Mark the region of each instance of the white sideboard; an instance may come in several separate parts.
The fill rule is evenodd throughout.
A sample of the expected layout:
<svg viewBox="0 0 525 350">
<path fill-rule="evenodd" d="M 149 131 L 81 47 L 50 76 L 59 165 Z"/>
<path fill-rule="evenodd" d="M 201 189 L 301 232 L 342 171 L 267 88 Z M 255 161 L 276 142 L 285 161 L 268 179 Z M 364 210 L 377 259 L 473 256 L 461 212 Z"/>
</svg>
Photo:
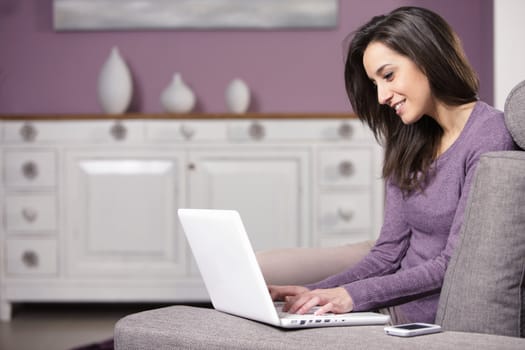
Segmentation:
<svg viewBox="0 0 525 350">
<path fill-rule="evenodd" d="M 255 250 L 262 250 L 282 247 L 335 245 L 375 238 L 381 226 L 383 206 L 383 184 L 380 178 L 382 152 L 371 134 L 359 121 L 348 116 L 291 118 L 262 115 L 214 118 L 198 117 L 171 118 L 134 115 L 110 119 L 102 117 L 62 118 L 4 118 L 0 123 L 2 178 L 0 190 L 1 220 L 0 247 L 0 319 L 10 320 L 11 304 L 21 302 L 186 302 L 207 301 L 208 297 L 176 217 L 176 209 L 182 207 L 236 209 L 240 212 Z"/>
</svg>

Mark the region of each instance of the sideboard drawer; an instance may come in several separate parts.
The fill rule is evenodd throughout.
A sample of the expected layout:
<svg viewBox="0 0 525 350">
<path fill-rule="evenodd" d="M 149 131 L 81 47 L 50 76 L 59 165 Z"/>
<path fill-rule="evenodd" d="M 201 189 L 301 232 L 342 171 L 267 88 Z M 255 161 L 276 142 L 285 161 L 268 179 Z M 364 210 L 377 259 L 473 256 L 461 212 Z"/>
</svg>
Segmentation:
<svg viewBox="0 0 525 350">
<path fill-rule="evenodd" d="M 225 141 L 227 137 L 227 132 L 226 123 L 219 121 L 200 121 L 183 120 L 179 121 L 151 121 L 146 124 L 146 140 L 165 142 L 196 141 Z"/>
<path fill-rule="evenodd" d="M 7 273 L 11 275 L 52 275 L 57 273 L 57 245 L 55 240 L 49 239 L 8 239 L 6 247 L 7 249 Z"/>
<path fill-rule="evenodd" d="M 372 162 L 373 156 L 370 149 L 362 148 L 345 148 L 339 149 L 324 150 L 319 153 L 319 168 L 320 172 L 319 177 L 321 185 L 334 186 L 369 186 L 374 179 L 372 177 Z"/>
<path fill-rule="evenodd" d="M 331 233 L 347 233 L 352 230 L 358 229 L 362 230 L 371 228 L 371 205 L 370 194 L 367 192 L 361 192 L 349 191 L 340 193 L 323 193 L 320 200 L 319 227 L 322 234 Z"/>
<path fill-rule="evenodd" d="M 311 140 L 334 141 L 354 141 L 361 142 L 370 139 L 370 132 L 357 120 L 332 119 L 328 120 L 273 120 L 257 119 L 252 121 L 244 120 L 240 120 L 229 124 L 229 136 L 232 141 L 300 141 Z"/>
<path fill-rule="evenodd" d="M 57 219 L 56 200 L 55 196 L 51 194 L 35 194 L 26 193 L 22 194 L 11 194 L 6 197 L 6 204 L 5 208 L 6 212 L 6 223 L 7 229 L 10 233 L 19 231 L 29 233 L 48 232 L 55 231 Z"/>
<path fill-rule="evenodd" d="M 54 151 L 39 151 L 11 150 L 6 152 L 5 157 L 5 179 L 7 187 L 54 187 L 56 182 L 56 157 Z"/>
<path fill-rule="evenodd" d="M 104 120 L 76 121 L 61 122 L 59 121 L 10 121 L 5 123 L 4 128 L 4 138 L 6 141 L 20 144 L 34 144 L 53 143 L 64 141 L 79 143 L 80 142 L 125 143 L 129 141 L 139 141 L 143 139 L 143 122 L 139 120 L 112 120 L 108 118 Z"/>
</svg>

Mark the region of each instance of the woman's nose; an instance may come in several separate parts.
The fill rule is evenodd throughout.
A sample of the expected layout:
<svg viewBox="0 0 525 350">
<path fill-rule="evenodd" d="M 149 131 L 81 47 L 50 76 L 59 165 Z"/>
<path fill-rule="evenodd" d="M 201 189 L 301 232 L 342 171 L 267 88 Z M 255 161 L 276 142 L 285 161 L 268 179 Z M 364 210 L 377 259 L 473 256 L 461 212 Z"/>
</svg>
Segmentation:
<svg viewBox="0 0 525 350">
<path fill-rule="evenodd" d="M 378 85 L 377 88 L 378 100 L 379 104 L 384 104 L 389 105 L 392 99 L 393 94 L 390 89 L 383 85 Z"/>
</svg>

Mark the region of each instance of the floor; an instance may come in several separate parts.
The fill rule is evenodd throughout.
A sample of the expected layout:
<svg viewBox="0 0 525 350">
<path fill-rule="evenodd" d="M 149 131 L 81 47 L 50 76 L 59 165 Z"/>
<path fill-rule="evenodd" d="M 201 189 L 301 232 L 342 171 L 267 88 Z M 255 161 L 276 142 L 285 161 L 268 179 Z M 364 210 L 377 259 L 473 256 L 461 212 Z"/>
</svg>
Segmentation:
<svg viewBox="0 0 525 350">
<path fill-rule="evenodd" d="M 112 338 L 114 324 L 122 317 L 132 313 L 165 306 L 157 304 L 23 304 L 14 306 L 12 322 L 0 322 L 0 350 L 36 350 L 40 349 L 51 350 L 66 350 L 81 346 L 104 341 Z"/>
</svg>

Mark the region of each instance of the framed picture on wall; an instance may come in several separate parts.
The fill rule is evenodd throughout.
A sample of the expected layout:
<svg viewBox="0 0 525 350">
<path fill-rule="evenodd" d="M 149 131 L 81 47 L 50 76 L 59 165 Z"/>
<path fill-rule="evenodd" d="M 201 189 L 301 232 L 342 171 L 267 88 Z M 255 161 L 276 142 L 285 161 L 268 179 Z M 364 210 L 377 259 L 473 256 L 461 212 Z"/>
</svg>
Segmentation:
<svg viewBox="0 0 525 350">
<path fill-rule="evenodd" d="M 334 28 L 337 24 L 338 0 L 53 0 L 54 30 L 61 31 L 119 30 L 134 30 L 193 29 L 197 30 L 218 29 L 231 29 L 322 28 Z"/>
</svg>

